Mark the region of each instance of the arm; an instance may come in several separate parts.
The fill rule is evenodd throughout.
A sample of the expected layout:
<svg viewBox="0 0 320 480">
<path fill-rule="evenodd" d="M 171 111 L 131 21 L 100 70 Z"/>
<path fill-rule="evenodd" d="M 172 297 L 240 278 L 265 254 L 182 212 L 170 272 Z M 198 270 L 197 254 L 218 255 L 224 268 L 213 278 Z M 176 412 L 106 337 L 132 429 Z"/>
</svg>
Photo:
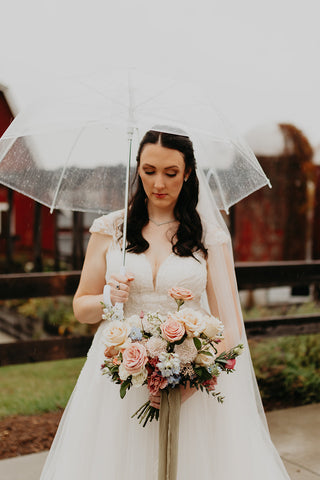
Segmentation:
<svg viewBox="0 0 320 480">
<path fill-rule="evenodd" d="M 88 245 L 83 267 L 78 288 L 74 297 L 73 304 L 74 314 L 80 323 L 95 324 L 101 320 L 102 311 L 100 302 L 103 300 L 103 290 L 105 283 L 106 261 L 106 254 L 112 239 L 110 236 L 94 233 L 90 238 Z"/>
<path fill-rule="evenodd" d="M 78 288 L 74 297 L 73 304 L 74 314 L 80 323 L 96 324 L 101 320 L 102 310 L 101 303 L 103 300 L 103 289 L 105 284 L 106 262 L 106 254 L 112 240 L 112 236 L 98 233 L 93 233 L 89 241 L 85 259 Z M 130 289 L 129 284 L 135 278 L 129 272 L 124 276 L 117 274 L 110 275 L 110 293 L 111 301 L 113 305 L 117 302 L 123 303 L 128 300 Z M 121 290 L 116 289 L 116 285 L 121 285 Z"/>
</svg>

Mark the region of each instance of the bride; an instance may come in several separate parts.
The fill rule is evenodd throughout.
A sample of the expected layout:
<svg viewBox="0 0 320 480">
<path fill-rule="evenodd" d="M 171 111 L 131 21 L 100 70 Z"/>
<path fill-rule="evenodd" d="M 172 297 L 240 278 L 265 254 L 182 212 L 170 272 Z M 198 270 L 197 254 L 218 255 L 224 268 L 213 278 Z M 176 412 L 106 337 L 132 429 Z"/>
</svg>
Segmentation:
<svg viewBox="0 0 320 480">
<path fill-rule="evenodd" d="M 177 286 L 191 289 L 194 297 L 187 306 L 196 309 L 206 307 L 225 324 L 225 338 L 220 350 L 233 347 L 240 342 L 245 345 L 245 351 L 237 361 L 236 372 L 230 376 L 219 377 L 218 388 L 226 398 L 222 405 L 205 393 L 192 389 L 181 389 L 181 404 L 177 480 L 205 479 L 282 480 L 289 478 L 280 458 L 271 441 L 253 371 L 240 308 L 234 273 L 230 238 L 201 171 L 197 172 L 192 143 L 187 136 L 170 134 L 153 130 L 146 133 L 140 145 L 137 157 L 137 188 L 129 205 L 126 260 L 127 274 L 119 275 L 122 255 L 123 211 L 118 211 L 94 220 L 79 286 L 74 299 L 74 313 L 81 323 L 99 324 L 102 312 L 100 303 L 104 298 L 102 292 L 107 282 L 111 304 L 124 303 L 125 314 L 129 316 L 144 311 L 159 311 L 164 314 L 174 308 L 174 303 L 167 293 L 170 287 Z M 118 386 L 101 374 L 99 367 L 103 360 L 104 347 L 101 339 L 105 321 L 98 328 L 86 361 L 62 419 L 41 476 L 41 480 L 100 480 L 107 479 L 154 480 L 158 478 L 158 423 L 154 421 L 143 429 L 132 415 L 148 397 L 147 386 L 131 389 L 124 399 L 120 399 Z M 160 408 L 160 396 L 150 396 L 153 407 Z"/>
</svg>

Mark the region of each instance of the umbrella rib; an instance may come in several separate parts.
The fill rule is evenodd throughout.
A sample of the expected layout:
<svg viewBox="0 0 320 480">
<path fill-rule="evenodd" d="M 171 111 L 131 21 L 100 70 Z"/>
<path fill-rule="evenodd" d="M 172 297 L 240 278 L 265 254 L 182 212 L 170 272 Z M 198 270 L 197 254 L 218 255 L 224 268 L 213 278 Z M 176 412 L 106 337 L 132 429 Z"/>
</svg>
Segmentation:
<svg viewBox="0 0 320 480">
<path fill-rule="evenodd" d="M 173 82 L 172 84 L 164 88 L 156 93 L 152 96 L 136 105 L 136 108 L 140 108 L 140 107 L 145 105 L 149 103 L 151 101 L 158 97 L 158 96 L 162 94 L 174 85 L 175 85 L 176 82 Z"/>
<path fill-rule="evenodd" d="M 211 175 L 215 180 L 220 196 L 222 200 L 223 207 L 224 207 L 227 214 L 229 213 L 229 207 L 227 203 L 221 187 L 219 179 L 218 179 L 215 171 L 211 168 L 210 168 L 207 173 L 206 178 L 208 186 L 209 186 L 210 179 Z"/>
<path fill-rule="evenodd" d="M 83 81 L 80 81 L 81 85 L 82 84 L 104 98 L 106 100 L 108 100 L 117 105 L 119 105 L 124 108 L 127 108 L 126 104 L 117 100 L 116 100 L 109 96 L 104 93 L 99 89 L 95 87 L 94 87 L 87 83 Z"/>
<path fill-rule="evenodd" d="M 55 193 L 50 210 L 50 213 L 52 213 L 56 205 L 57 198 L 59 193 L 66 169 L 72 154 L 78 142 L 80 137 L 84 131 L 85 127 L 82 127 L 75 140 L 72 146 L 68 155 L 68 157 L 63 167 L 63 168 Z"/>
</svg>

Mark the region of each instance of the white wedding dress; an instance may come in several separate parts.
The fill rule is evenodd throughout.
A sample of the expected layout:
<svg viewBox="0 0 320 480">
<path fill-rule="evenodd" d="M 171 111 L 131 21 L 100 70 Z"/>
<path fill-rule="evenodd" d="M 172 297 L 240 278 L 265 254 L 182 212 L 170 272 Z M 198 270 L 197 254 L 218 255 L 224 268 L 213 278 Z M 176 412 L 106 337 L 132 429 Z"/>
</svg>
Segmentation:
<svg viewBox="0 0 320 480">
<path fill-rule="evenodd" d="M 143 428 L 131 415 L 149 398 L 146 386 L 131 389 L 123 400 L 119 396 L 119 385 L 114 385 L 108 377 L 101 374 L 100 366 L 103 361 L 104 348 L 101 337 L 104 326 L 103 321 L 96 333 L 86 361 L 64 414 L 41 476 L 41 480 L 157 480 L 158 436 L 158 422 L 154 421 Z M 199 478 L 206 480 L 222 479 L 227 480 L 280 480 L 289 479 L 281 460 L 270 439 L 266 424 L 254 398 L 248 402 L 248 389 L 252 389 L 250 382 L 245 383 L 241 376 L 241 370 L 251 368 L 249 351 L 247 347 L 245 353 L 238 359 L 236 374 L 220 376 L 218 384 L 219 389 L 225 396 L 225 402 L 221 405 L 213 398 L 199 391 L 181 406 L 177 480 L 192 480 Z M 129 315 L 158 310 L 162 313 L 175 310 L 176 304 L 166 293 L 171 286 L 181 286 L 192 290 L 195 298 L 187 305 L 194 308 L 200 307 L 201 298 L 205 290 L 207 277 L 206 262 L 199 254 L 198 261 L 190 257 L 181 257 L 171 254 L 160 266 L 154 284 L 151 266 L 145 255 L 128 253 L 126 259 L 128 271 L 134 273 L 135 279 L 132 283 L 129 301 L 125 304 L 125 313 Z M 107 277 L 114 272 L 118 272 L 121 264 L 121 251 L 116 239 L 113 224 L 114 214 L 98 218 L 94 223 L 91 231 L 114 236 L 114 240 L 107 254 Z"/>
</svg>

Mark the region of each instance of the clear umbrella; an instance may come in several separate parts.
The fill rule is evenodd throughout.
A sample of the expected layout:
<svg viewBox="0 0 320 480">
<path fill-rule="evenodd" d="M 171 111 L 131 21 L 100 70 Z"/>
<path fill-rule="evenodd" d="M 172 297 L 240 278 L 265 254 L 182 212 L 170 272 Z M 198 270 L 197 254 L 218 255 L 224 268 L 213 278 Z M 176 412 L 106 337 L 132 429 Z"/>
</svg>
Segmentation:
<svg viewBox="0 0 320 480">
<path fill-rule="evenodd" d="M 269 182 L 250 148 L 235 134 L 200 89 L 190 84 L 172 80 L 155 78 L 137 71 L 118 70 L 91 75 L 73 82 L 67 82 L 19 113 L 0 140 L 0 183 L 20 192 L 53 209 L 61 209 L 105 213 L 123 207 L 126 195 L 126 212 L 131 160 L 136 154 L 139 143 L 145 132 L 153 128 L 165 132 L 181 134 L 183 129 L 193 141 L 198 167 L 203 169 L 219 208 L 228 211 L 230 206 Z"/>
</svg>

